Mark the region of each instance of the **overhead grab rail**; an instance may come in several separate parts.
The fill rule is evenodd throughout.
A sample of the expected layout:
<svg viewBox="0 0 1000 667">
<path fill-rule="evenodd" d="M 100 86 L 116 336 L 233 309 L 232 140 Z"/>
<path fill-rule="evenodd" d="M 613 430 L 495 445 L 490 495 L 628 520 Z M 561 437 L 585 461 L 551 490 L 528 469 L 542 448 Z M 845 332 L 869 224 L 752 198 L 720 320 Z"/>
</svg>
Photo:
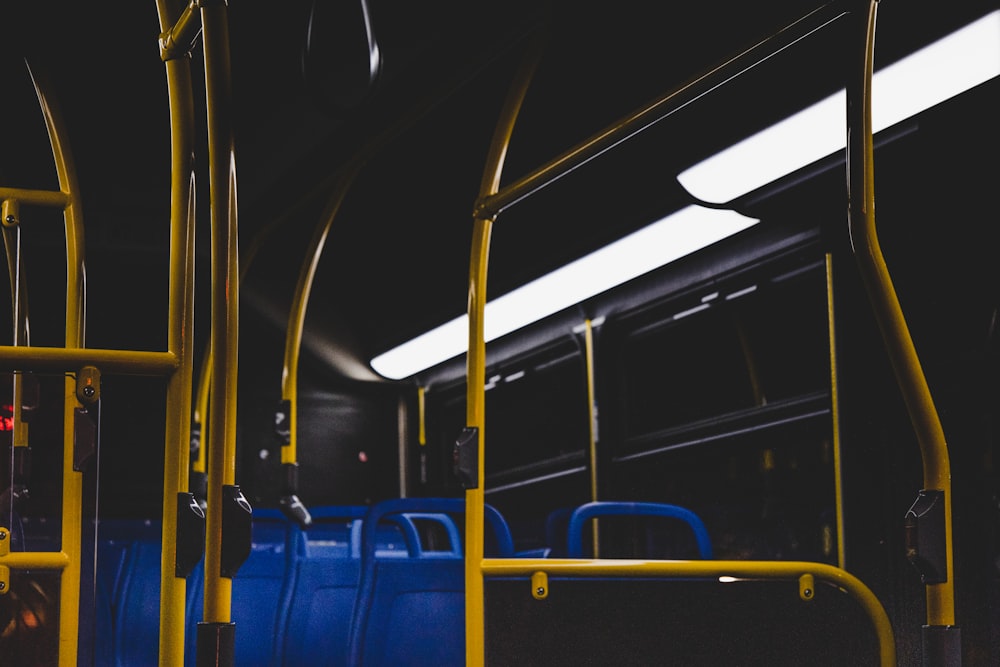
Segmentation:
<svg viewBox="0 0 1000 667">
<path fill-rule="evenodd" d="M 856 74 L 848 88 L 848 148 L 847 153 L 850 239 L 863 281 L 867 289 L 892 367 L 918 441 L 922 456 L 924 488 L 907 514 L 907 556 L 919 570 L 926 587 L 927 624 L 924 628 L 924 658 L 938 659 L 947 664 L 959 664 L 961 656 L 960 633 L 955 625 L 951 481 L 950 460 L 944 432 L 881 250 L 875 225 L 874 198 L 874 161 L 871 98 L 877 0 L 870 0 L 864 26 L 864 42 Z"/>
<path fill-rule="evenodd" d="M 503 164 L 516 119 L 537 64 L 539 52 L 530 48 L 509 92 L 495 130 L 473 214 L 474 222 L 469 274 L 468 307 L 469 330 L 467 364 L 467 426 L 455 448 L 456 469 L 466 489 L 466 664 L 473 667 L 485 664 L 484 607 L 484 576 L 545 576 L 549 574 L 583 576 L 633 576 L 653 575 L 673 578 L 691 576 L 749 576 L 772 579 L 815 577 L 836 584 L 856 599 L 870 619 L 877 636 L 881 665 L 895 665 L 895 648 L 892 627 L 880 602 L 862 582 L 840 568 L 818 563 L 775 561 L 643 561 L 531 559 L 487 559 L 483 557 L 484 522 L 485 396 L 485 353 L 484 318 L 489 247 L 493 221 L 502 210 L 517 202 L 751 68 L 782 49 L 846 14 L 836 2 L 818 9 L 689 84 L 662 97 L 501 190 L 500 181 Z"/>
<path fill-rule="evenodd" d="M 656 99 L 635 112 L 608 126 L 592 137 L 501 189 L 481 193 L 472 214 L 477 218 L 493 218 L 506 208 L 529 196 L 605 152 L 656 124 L 728 82 L 749 71 L 775 54 L 844 16 L 846 12 L 840 2 L 831 2 L 816 9 L 769 37 L 759 42 L 722 64 L 708 71 L 692 81 Z"/>
</svg>

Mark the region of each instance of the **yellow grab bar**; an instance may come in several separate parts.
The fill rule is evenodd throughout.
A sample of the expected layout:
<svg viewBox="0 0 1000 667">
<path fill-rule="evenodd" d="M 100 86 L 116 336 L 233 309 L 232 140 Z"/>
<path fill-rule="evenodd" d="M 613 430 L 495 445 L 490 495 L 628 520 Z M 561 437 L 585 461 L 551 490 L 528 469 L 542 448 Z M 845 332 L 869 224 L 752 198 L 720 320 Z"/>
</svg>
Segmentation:
<svg viewBox="0 0 1000 667">
<path fill-rule="evenodd" d="M 871 94 L 877 0 L 872 0 L 868 8 L 862 66 L 855 84 L 847 89 L 849 98 L 857 98 L 849 104 L 848 163 L 849 224 L 852 245 L 878 324 L 922 453 L 924 488 L 942 492 L 943 502 L 946 570 L 943 582 L 926 584 L 927 622 L 929 626 L 952 626 L 955 622 L 950 460 L 943 430 L 879 244 L 875 224 L 874 201 L 873 141 L 871 115 Z"/>
<path fill-rule="evenodd" d="M 484 576 L 532 576 L 541 571 L 547 575 L 608 577 L 647 576 L 676 578 L 689 577 L 723 577 L 777 579 L 797 579 L 806 574 L 841 588 L 860 604 L 871 621 L 878 638 L 881 666 L 886 667 L 895 666 L 895 646 L 893 632 L 886 612 L 874 594 L 859 579 L 839 568 L 822 563 L 790 561 L 724 561 L 720 560 L 664 561 L 593 559 L 542 559 L 509 558 L 481 560 L 481 569 Z"/>
<path fill-rule="evenodd" d="M 475 215 L 474 222 L 468 296 L 469 330 L 467 365 L 467 425 L 478 430 L 476 485 L 466 490 L 466 536 L 465 569 L 466 601 L 465 611 L 466 631 L 466 665 L 470 667 L 483 664 L 485 657 L 483 583 L 480 565 L 484 551 L 484 500 L 485 366 L 484 311 L 486 299 L 486 283 L 490 236 L 494 217 Z M 527 53 L 513 81 L 495 130 L 480 187 L 480 197 L 487 197 L 498 192 L 503 164 L 517 117 L 541 55 L 541 44 L 537 41 Z"/>
</svg>

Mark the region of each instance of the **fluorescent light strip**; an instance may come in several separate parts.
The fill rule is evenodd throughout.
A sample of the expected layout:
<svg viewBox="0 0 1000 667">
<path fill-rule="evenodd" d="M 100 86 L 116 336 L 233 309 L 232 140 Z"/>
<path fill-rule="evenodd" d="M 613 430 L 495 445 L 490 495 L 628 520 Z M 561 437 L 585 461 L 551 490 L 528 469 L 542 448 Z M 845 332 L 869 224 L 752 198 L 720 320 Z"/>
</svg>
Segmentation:
<svg viewBox="0 0 1000 667">
<path fill-rule="evenodd" d="M 485 304 L 484 339 L 488 342 L 678 259 L 756 224 L 758 220 L 746 217 L 732 211 L 690 206 Z M 372 369 L 387 378 L 402 379 L 458 355 L 468 348 L 468 318 L 464 314 L 371 360 Z"/>
<path fill-rule="evenodd" d="M 694 196 L 705 202 L 726 203 L 846 147 L 846 91 L 841 91 L 687 169 L 678 176 L 679 182 Z M 1000 9 L 941 39 L 874 74 L 872 84 L 872 115 L 873 131 L 878 132 L 991 79 L 1000 75 Z"/>
<path fill-rule="evenodd" d="M 758 222 L 729 211 L 689 207 L 485 305 L 485 338 L 488 342 L 724 238 Z M 706 202 L 725 203 L 846 147 L 845 113 L 846 91 L 841 91 L 820 102 L 682 172 L 677 179 L 694 196 Z M 873 75 L 873 131 L 880 131 L 986 81 L 1000 75 L 1000 11 L 996 11 Z M 371 360 L 372 368 L 387 378 L 402 379 L 458 355 L 467 348 L 468 324 L 466 315 L 453 320 Z"/>
</svg>

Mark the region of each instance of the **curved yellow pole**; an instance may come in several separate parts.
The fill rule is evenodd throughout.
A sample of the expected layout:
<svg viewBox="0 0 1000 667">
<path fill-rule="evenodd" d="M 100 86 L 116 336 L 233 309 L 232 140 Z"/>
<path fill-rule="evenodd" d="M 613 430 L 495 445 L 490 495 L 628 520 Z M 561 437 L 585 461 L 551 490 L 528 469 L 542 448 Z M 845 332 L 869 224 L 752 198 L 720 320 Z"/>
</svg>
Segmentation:
<svg viewBox="0 0 1000 667">
<path fill-rule="evenodd" d="M 330 228 L 358 170 L 356 169 L 347 172 L 336 186 L 333 194 L 309 243 L 297 282 L 291 308 L 287 330 L 282 373 L 282 398 L 291 402 L 289 427 L 291 432 L 290 442 L 282 450 L 282 463 L 293 463 L 297 461 L 296 436 L 296 414 L 298 365 L 306 313 L 311 289 L 316 270 L 323 251 Z"/>
<path fill-rule="evenodd" d="M 321 180 L 295 201 L 293 206 L 257 232 L 240 258 L 241 266 L 240 277 L 244 277 L 257 252 L 271 235 L 299 209 L 312 202 L 314 197 L 341 183 L 352 180 L 368 160 L 414 122 L 425 115 L 430 108 L 442 97 L 442 91 L 435 90 L 430 92 L 409 109 L 408 113 L 400 115 L 393 123 L 368 143 L 363 146 L 339 169 Z M 212 353 L 210 346 L 203 356 L 200 372 L 198 393 L 193 421 L 201 427 L 202 433 L 206 432 L 208 398 L 211 384 Z M 201 472 L 205 471 L 205 444 L 204 438 L 192 470 Z M 298 453 L 283 453 L 282 460 L 290 459 Z M 170 42 L 185 39 L 180 35 L 171 37 Z"/>
<path fill-rule="evenodd" d="M 67 142 L 64 122 L 58 109 L 48 95 L 48 85 L 41 73 L 28 66 L 49 135 L 61 194 L 64 199 L 64 217 L 66 244 L 66 293 L 65 348 L 80 348 L 84 347 L 85 293 L 84 239 L 80 197 L 74 162 Z M 62 551 L 69 557 L 60 581 L 59 665 L 65 667 L 76 664 L 77 655 L 82 521 L 82 474 L 74 469 L 74 413 L 80 405 L 76 398 L 75 378 L 68 373 L 65 380 L 62 524 L 61 535 Z"/>
<path fill-rule="evenodd" d="M 167 440 L 168 449 L 187 437 L 176 426 L 178 415 L 187 415 L 190 398 L 190 371 L 184 381 L 185 341 L 189 341 L 193 332 L 192 247 L 183 227 L 172 238 L 172 252 L 184 255 L 187 261 L 172 263 L 170 282 L 171 295 L 169 340 L 171 351 L 161 352 L 86 349 L 84 340 L 86 275 L 84 261 L 84 239 L 79 192 L 73 160 L 65 139 L 65 126 L 48 92 L 49 86 L 42 74 L 28 66 L 50 139 L 60 190 L 56 192 L 0 187 L 4 218 L 11 216 L 15 224 L 20 204 L 62 208 L 66 241 L 66 283 L 65 346 L 60 348 L 27 347 L 27 312 L 22 298 L 15 315 L 16 327 L 14 346 L 0 346 L 0 368 L 17 372 L 30 370 L 65 373 L 63 486 L 61 532 L 62 551 L 51 554 L 7 554 L 1 559 L 7 567 L 61 568 L 58 659 L 61 666 L 77 665 L 82 511 L 82 473 L 74 468 L 75 414 L 82 407 L 77 398 L 75 371 L 84 366 L 95 366 L 107 372 L 169 376 Z M 12 268 L 16 294 L 23 290 L 23 270 Z M 181 588 L 178 626 L 183 634 L 183 592 Z M 172 501 L 169 516 L 174 518 Z M 173 597 L 168 587 L 166 598 Z M 168 452 L 168 483 L 170 477 Z"/>
<path fill-rule="evenodd" d="M 173 45 L 177 43 L 174 31 L 181 25 L 181 32 L 191 29 L 193 17 L 190 6 L 182 15 L 172 10 L 173 4 L 165 0 L 157 0 L 157 7 L 161 29 L 161 56 L 164 61 L 167 79 L 171 134 L 171 233 L 168 317 L 168 350 L 177 355 L 178 369 L 168 380 L 162 501 L 162 545 L 161 556 L 159 658 L 162 665 L 182 665 L 184 657 L 186 578 L 177 576 L 178 495 L 188 491 L 191 396 L 193 373 L 195 221 L 194 157 L 194 103 L 189 51 L 173 51 Z"/>
<path fill-rule="evenodd" d="M 212 381 L 212 358 L 211 341 L 209 341 L 202 355 L 198 378 L 197 392 L 191 421 L 201 429 L 202 439 L 192 466 L 192 470 L 199 473 L 205 473 L 207 469 L 206 460 L 206 441 L 208 429 L 209 403 L 210 390 Z M 287 220 L 286 216 L 275 219 L 258 231 L 240 256 L 239 276 L 241 284 L 249 270 L 257 253 L 270 236 Z"/>
<path fill-rule="evenodd" d="M 477 429 L 479 434 L 477 462 L 476 485 L 466 491 L 466 536 L 465 569 L 466 603 L 465 611 L 466 633 L 466 666 L 473 667 L 483 664 L 485 659 L 483 579 L 480 567 L 484 552 L 485 364 L 484 312 L 486 299 L 486 284 L 490 238 L 494 217 L 475 215 L 470 264 L 468 302 L 469 330 L 467 365 L 467 426 Z M 534 43 L 514 79 L 495 129 L 480 187 L 480 199 L 498 193 L 503 165 L 517 117 L 540 58 L 540 44 Z"/>
<path fill-rule="evenodd" d="M 877 0 L 871 0 L 868 10 L 863 61 L 858 84 L 848 92 L 860 96 L 849 105 L 848 159 L 850 228 L 852 246 L 885 343 L 886 349 L 922 453 L 925 489 L 941 491 L 943 499 L 946 552 L 946 581 L 926 585 L 927 623 L 931 626 L 951 626 L 955 623 L 950 460 L 943 430 L 918 357 L 881 251 L 875 226 L 873 148 L 871 113 L 871 93 Z"/>
<path fill-rule="evenodd" d="M 235 483 L 235 435 L 237 396 L 238 322 L 239 281 L 235 169 L 235 154 L 230 123 L 231 88 L 227 10 L 224 2 L 201 3 L 208 127 L 211 226 L 212 232 L 211 342 L 212 358 L 208 447 L 204 620 L 212 625 L 230 623 L 232 580 L 221 575 L 223 487 Z"/>
<path fill-rule="evenodd" d="M 297 498 L 297 395 L 299 359 L 306 314 L 312 285 L 330 228 L 352 184 L 360 166 L 355 162 L 354 168 L 345 171 L 321 217 L 322 223 L 317 226 L 311 239 L 298 278 L 291 306 L 287 329 L 282 374 L 282 398 L 289 405 L 288 422 L 289 440 L 281 447 L 281 463 L 286 472 L 280 502 L 282 509 L 304 526 L 311 522 L 308 511 Z"/>
</svg>

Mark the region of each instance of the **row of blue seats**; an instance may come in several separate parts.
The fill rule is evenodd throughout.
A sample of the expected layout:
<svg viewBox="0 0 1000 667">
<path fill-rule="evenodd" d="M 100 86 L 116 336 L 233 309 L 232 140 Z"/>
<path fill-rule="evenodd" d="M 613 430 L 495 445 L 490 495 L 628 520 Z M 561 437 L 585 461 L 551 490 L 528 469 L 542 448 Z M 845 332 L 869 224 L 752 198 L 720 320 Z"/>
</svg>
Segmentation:
<svg viewBox="0 0 1000 667">
<path fill-rule="evenodd" d="M 312 525 L 304 531 L 276 510 L 258 509 L 253 512 L 251 553 L 232 581 L 232 621 L 236 624 L 235 665 L 460 665 L 464 663 L 464 566 L 459 516 L 464 513 L 464 499 L 412 498 L 385 501 L 371 507 L 349 506 L 312 508 Z M 103 524 L 97 547 L 94 664 L 132 667 L 157 664 L 159 603 L 160 535 L 156 522 L 120 522 Z M 593 517 L 621 513 L 666 516 L 686 522 L 694 533 L 701 558 L 712 557 L 706 528 L 694 514 L 676 506 L 639 503 L 591 503 L 573 511 L 568 522 L 567 555 L 581 557 L 584 525 Z M 548 555 L 548 551 L 516 554 L 507 521 L 494 509 L 486 505 L 487 532 L 486 555 L 500 557 Z M 203 572 L 201 564 L 188 580 L 186 663 L 195 664 L 196 624 L 202 619 Z"/>
<path fill-rule="evenodd" d="M 232 620 L 236 626 L 235 665 L 290 665 L 395 664 L 458 665 L 464 663 L 464 570 L 460 532 L 454 516 L 464 512 L 464 499 L 393 499 L 371 507 L 343 506 L 311 509 L 313 524 L 304 531 L 277 511 L 260 509 L 253 512 L 251 553 L 232 580 Z M 98 537 L 94 626 L 94 664 L 132 667 L 157 664 L 158 643 L 160 548 L 159 524 L 150 522 L 107 522 Z M 202 618 L 203 564 L 188 579 L 186 663 L 195 663 L 196 625 Z M 494 509 L 487 507 L 488 524 L 493 528 L 487 548 L 493 556 L 513 556 L 513 541 L 505 521 Z M 440 628 L 452 628 L 442 636 Z"/>
</svg>

